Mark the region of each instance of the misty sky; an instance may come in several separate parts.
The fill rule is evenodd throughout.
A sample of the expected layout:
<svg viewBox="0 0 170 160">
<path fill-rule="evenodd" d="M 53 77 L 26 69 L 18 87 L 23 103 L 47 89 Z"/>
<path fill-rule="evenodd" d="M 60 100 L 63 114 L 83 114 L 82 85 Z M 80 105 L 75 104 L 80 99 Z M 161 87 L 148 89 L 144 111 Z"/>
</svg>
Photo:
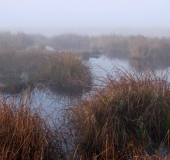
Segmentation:
<svg viewBox="0 0 170 160">
<path fill-rule="evenodd" d="M 152 32 L 156 35 L 161 33 L 170 35 L 170 0 L 0 0 L 0 30 L 17 31 L 29 32 L 46 34 L 48 35 L 52 34 L 69 33 L 67 32 L 74 33 L 91 34 L 114 33 L 119 32 L 117 33 L 135 32 L 140 33 L 144 32 L 148 34 Z"/>
</svg>

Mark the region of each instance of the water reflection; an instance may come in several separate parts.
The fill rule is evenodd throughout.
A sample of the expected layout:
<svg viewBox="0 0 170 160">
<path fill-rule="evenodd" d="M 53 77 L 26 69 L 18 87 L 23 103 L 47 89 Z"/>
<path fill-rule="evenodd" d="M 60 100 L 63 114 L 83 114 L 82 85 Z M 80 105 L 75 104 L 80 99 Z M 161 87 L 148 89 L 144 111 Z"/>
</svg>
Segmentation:
<svg viewBox="0 0 170 160">
<path fill-rule="evenodd" d="M 130 70 L 131 68 L 128 61 L 124 60 L 116 59 L 110 59 L 107 57 L 103 55 L 101 57 L 97 59 L 95 58 L 91 58 L 89 61 L 92 68 L 92 72 L 95 76 L 100 77 L 108 78 L 107 77 L 108 74 L 112 74 L 112 76 L 114 76 L 113 69 L 114 67 L 121 68 L 125 68 Z"/>
<path fill-rule="evenodd" d="M 129 59 L 124 60 L 116 58 L 115 59 L 111 58 L 108 58 L 108 56 L 102 55 L 101 57 L 97 59 L 93 58 L 90 59 L 89 62 L 92 67 L 92 73 L 93 73 L 95 78 L 94 83 L 100 85 L 100 81 L 101 81 L 109 76 L 114 76 L 112 77 L 116 78 L 116 73 L 118 70 L 122 70 L 125 72 L 130 72 L 136 74 L 138 74 L 146 72 L 149 70 L 154 72 L 155 74 L 161 78 L 165 79 L 169 82 L 170 82 L 169 69 L 170 71 L 169 65 L 170 67 L 170 60 L 168 59 L 147 60 Z"/>
<path fill-rule="evenodd" d="M 170 60 L 168 59 L 145 59 L 147 60 L 139 59 L 130 59 L 129 62 L 130 66 L 135 69 L 135 70 L 139 72 L 141 71 L 145 71 L 149 69 L 150 70 L 163 70 L 167 69 L 170 65 Z"/>
<path fill-rule="evenodd" d="M 9 102 L 14 100 L 16 104 L 17 103 L 20 103 L 20 100 L 24 98 L 30 103 L 30 105 L 36 108 L 38 108 L 40 107 L 44 116 L 49 116 L 54 118 L 51 119 L 60 119 L 61 112 L 64 108 L 68 108 L 69 104 L 74 102 L 81 98 L 83 93 L 75 94 L 72 91 L 72 94 L 70 93 L 65 94 L 65 92 L 62 92 L 58 90 L 58 93 L 57 91 L 53 91 L 48 88 L 40 86 L 37 87 L 33 89 L 29 88 L 23 90 L 19 92 L 14 94 L 12 93 L 5 93 L 1 92 L 0 97 L 1 102 L 3 102 L 4 97 L 6 101 Z"/>
<path fill-rule="evenodd" d="M 106 59 L 110 59 L 114 65 L 117 60 L 122 61 L 121 64 L 119 61 L 118 63 L 119 65 L 124 67 L 125 66 L 124 64 L 122 65 L 122 62 L 125 63 L 129 62 L 128 63 L 128 67 L 130 67 L 134 69 L 139 72 L 148 70 L 154 70 L 154 71 L 162 69 L 163 70 L 168 69 L 166 68 L 170 67 L 170 58 L 166 56 L 160 55 L 160 56 L 156 58 L 157 57 L 149 58 L 134 58 L 130 56 L 128 52 L 119 53 L 115 52 L 116 53 L 110 52 L 104 54 Z"/>
<path fill-rule="evenodd" d="M 118 69 L 122 69 L 126 72 L 127 70 L 128 72 L 133 70 L 135 73 L 139 73 L 147 70 L 148 69 L 155 70 L 155 74 L 161 77 L 168 76 L 169 72 L 167 69 L 170 65 L 169 61 L 155 60 L 151 61 L 149 60 L 143 61 L 145 60 L 130 59 L 124 60 L 109 58 L 107 56 L 101 55 L 100 57 L 94 58 L 90 58 L 88 62 L 86 60 L 86 65 L 90 65 L 91 70 L 93 74 L 94 80 L 93 87 L 91 86 L 89 87 L 85 89 L 77 91 L 77 88 L 74 92 L 74 90 L 68 90 L 66 91 L 62 88 L 48 87 L 40 86 L 40 85 L 35 88 L 31 88 L 29 91 L 29 96 L 35 106 L 40 106 L 44 109 L 44 114 L 47 114 L 53 116 L 60 115 L 60 113 L 61 109 L 66 108 L 68 107 L 70 103 L 77 101 L 77 100 L 85 97 L 87 95 L 84 93 L 89 93 L 90 90 L 91 92 L 91 87 L 92 87 L 92 91 L 97 83 L 97 85 L 98 85 L 102 84 L 102 80 L 107 77 L 111 75 L 116 76 L 115 68 Z M 23 95 L 23 88 L 28 87 L 26 86 L 18 86 L 18 91 L 13 93 L 7 92 L 9 88 L 10 90 L 11 88 L 10 87 L 6 88 L 7 90 L 7 91 L 3 90 L 3 97 L 5 92 L 5 97 L 9 97 L 15 93 L 15 96 L 19 98 L 19 97 Z M 170 81 L 168 78 L 167 81 Z"/>
</svg>

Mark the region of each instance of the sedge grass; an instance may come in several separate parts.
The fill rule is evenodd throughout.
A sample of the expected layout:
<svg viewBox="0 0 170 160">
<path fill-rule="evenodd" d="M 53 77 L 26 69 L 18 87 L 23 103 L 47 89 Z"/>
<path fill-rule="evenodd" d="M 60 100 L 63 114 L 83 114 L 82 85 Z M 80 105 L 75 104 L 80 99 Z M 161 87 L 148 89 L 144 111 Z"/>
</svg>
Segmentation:
<svg viewBox="0 0 170 160">
<path fill-rule="evenodd" d="M 15 87 L 19 85 L 36 86 L 40 83 L 47 86 L 55 88 L 63 88 L 67 90 L 71 89 L 78 90 L 90 87 L 92 82 L 91 73 L 89 67 L 83 64 L 82 60 L 79 59 L 76 55 L 69 53 L 60 53 L 54 52 L 56 53 L 40 50 L 33 50 L 35 51 L 5 52 L 0 54 L 0 82 L 6 86 L 6 87 L 11 86 Z"/>
<path fill-rule="evenodd" d="M 24 96 L 17 100 L 13 98 L 8 99 L 3 97 L 0 103 L 0 159 L 4 159 L 15 160 L 19 159 L 22 160 L 28 160 L 59 159 L 64 156 L 64 152 L 63 152 L 61 144 L 59 140 L 59 132 L 55 128 L 55 137 L 51 127 L 48 122 L 49 122 L 48 117 L 43 117 L 41 108 L 34 108 L 31 103 L 26 96 Z"/>
<path fill-rule="evenodd" d="M 72 108 L 67 110 L 66 115 L 68 118 L 68 124 L 72 130 L 75 148 L 74 154 L 77 158 L 88 159 L 96 158 L 101 160 L 112 159 L 132 159 L 136 156 L 141 157 L 147 157 L 146 150 L 149 147 L 153 147 L 153 142 L 161 142 L 165 136 L 170 126 L 170 89 L 170 84 L 166 81 L 165 77 L 158 77 L 155 73 L 150 71 L 140 74 L 131 73 L 124 70 L 116 70 L 118 76 L 114 77 L 108 77 L 105 81 L 103 88 L 98 88 L 94 94 L 74 104 Z"/>
</svg>

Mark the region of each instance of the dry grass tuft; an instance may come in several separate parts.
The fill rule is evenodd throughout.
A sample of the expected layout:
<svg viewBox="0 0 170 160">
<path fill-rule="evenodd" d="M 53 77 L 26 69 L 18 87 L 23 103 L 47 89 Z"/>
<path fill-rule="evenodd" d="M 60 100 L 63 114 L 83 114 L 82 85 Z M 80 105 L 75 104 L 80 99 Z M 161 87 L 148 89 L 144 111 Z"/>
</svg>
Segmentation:
<svg viewBox="0 0 170 160">
<path fill-rule="evenodd" d="M 109 159 L 132 159 L 136 156 L 143 157 L 147 157 L 146 150 L 149 148 L 154 147 L 154 142 L 160 142 L 165 136 L 170 126 L 170 89 L 170 84 L 165 81 L 165 77 L 161 78 L 157 77 L 154 72 L 148 72 L 141 75 L 121 70 L 117 70 L 117 77 L 109 77 L 105 81 L 104 87 L 98 89 L 94 94 L 89 96 L 87 99 L 81 100 L 77 103 L 73 105 L 73 108 L 69 109 L 67 113 L 69 124 L 73 134 L 75 147 L 75 154 L 78 158 L 83 157 L 83 159 L 99 159 L 104 160 Z"/>
<path fill-rule="evenodd" d="M 4 159 L 15 160 L 19 159 L 24 160 L 29 160 L 52 159 L 58 159 L 64 155 L 64 153 L 61 148 L 62 148 L 60 142 L 58 141 L 59 135 L 56 129 L 55 136 L 53 132 L 48 123 L 48 118 L 43 117 L 41 112 L 41 108 L 33 108 L 31 103 L 25 96 L 17 100 L 15 98 L 9 99 L 2 98 L 0 105 L 0 159 Z"/>
<path fill-rule="evenodd" d="M 5 89 L 8 90 L 9 86 L 15 90 L 22 90 L 26 86 L 31 86 L 33 87 L 39 85 L 37 84 L 42 84 L 49 87 L 57 88 L 68 90 L 72 89 L 75 90 L 82 90 L 86 88 L 90 88 L 92 81 L 91 73 L 89 67 L 84 64 L 76 55 L 69 53 L 63 53 L 51 52 L 39 50 L 32 51 L 8 52 L 0 53 L 0 82 L 5 86 L 0 85 L 0 89 L 3 90 Z"/>
</svg>

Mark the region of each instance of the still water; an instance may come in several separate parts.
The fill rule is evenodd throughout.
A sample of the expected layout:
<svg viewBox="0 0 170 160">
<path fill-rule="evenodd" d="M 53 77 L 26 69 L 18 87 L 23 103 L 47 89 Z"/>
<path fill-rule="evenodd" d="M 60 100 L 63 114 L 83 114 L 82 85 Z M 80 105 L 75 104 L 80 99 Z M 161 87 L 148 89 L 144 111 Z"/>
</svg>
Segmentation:
<svg viewBox="0 0 170 160">
<path fill-rule="evenodd" d="M 129 72 L 129 71 L 137 74 L 143 73 L 149 70 L 154 72 L 157 76 L 162 77 L 166 75 L 168 79 L 169 83 L 170 82 L 168 74 L 169 74 L 170 68 L 170 63 L 168 66 L 168 63 L 163 61 L 161 64 L 159 60 L 159 63 L 151 61 L 142 61 L 130 59 L 125 60 L 109 58 L 105 56 L 101 56 L 99 59 L 92 58 L 89 60 L 90 64 L 92 67 L 92 72 L 96 75 L 100 77 L 104 77 L 106 78 L 108 74 L 111 74 L 113 76 L 115 75 L 114 71 L 118 69 L 120 69 L 126 72 L 126 71 Z"/>
<path fill-rule="evenodd" d="M 94 83 L 92 84 L 100 84 L 97 82 L 101 82 L 98 80 L 105 78 L 108 76 L 112 75 L 113 77 L 116 76 L 115 69 L 120 69 L 124 71 L 125 72 L 133 71 L 133 73 L 135 73 L 139 74 L 146 71 L 146 69 L 154 70 L 154 73 L 161 78 L 165 76 L 166 75 L 168 75 L 166 80 L 170 83 L 169 72 L 170 68 L 169 66 L 162 68 L 158 68 L 154 69 L 149 67 L 154 65 L 148 65 L 148 66 L 144 63 L 146 65 L 142 66 L 141 64 L 136 64 L 136 62 L 128 61 L 130 60 L 111 59 L 107 57 L 102 55 L 101 57 L 97 58 L 90 58 L 89 61 L 84 62 L 85 64 L 90 66 L 92 73 L 94 77 Z M 34 107 L 39 107 L 39 105 L 42 109 L 43 116 L 47 116 L 51 118 L 51 119 L 55 119 L 55 123 L 60 124 L 60 118 L 62 118 L 62 113 L 63 109 L 67 109 L 70 105 L 68 104 L 75 102 L 79 99 L 84 98 L 87 93 L 76 95 L 69 94 L 65 95 L 64 93 L 54 92 L 53 92 L 46 88 L 36 88 L 31 92 L 30 96 Z M 161 153 L 168 151 L 166 145 Z M 148 151 L 151 155 L 155 153 L 153 153 Z M 143 69 L 139 70 L 139 65 L 141 69 L 142 68 Z M 92 89 L 93 91 L 93 86 Z"/>
<path fill-rule="evenodd" d="M 41 105 L 48 114 L 53 114 L 53 115 L 60 111 L 61 108 L 65 108 L 69 107 L 69 104 L 77 100 L 78 99 L 83 98 L 85 94 L 89 94 L 87 93 L 74 96 L 72 95 L 56 94 L 46 90 L 42 91 L 35 90 L 33 94 L 34 94 L 34 104 L 37 106 Z M 92 73 L 94 77 L 94 84 L 96 84 L 96 80 L 97 78 L 98 83 L 100 78 L 107 78 L 107 75 L 110 74 L 114 75 L 113 68 L 114 67 L 121 68 L 125 68 L 130 70 L 131 68 L 129 65 L 128 61 L 116 59 L 108 59 L 107 57 L 103 56 L 99 57 L 101 58 L 90 58 L 89 61 L 85 62 L 85 64 L 90 66 Z M 92 88 L 93 90 L 93 87 Z"/>
<path fill-rule="evenodd" d="M 113 68 L 119 68 L 119 69 L 123 68 L 127 70 L 131 70 L 132 69 L 129 64 L 129 62 L 125 60 L 115 59 L 110 59 L 105 56 L 101 56 L 101 57 L 97 59 L 95 58 L 90 58 L 89 61 L 90 65 L 92 69 L 92 73 L 96 76 L 98 77 L 102 77 L 106 78 L 108 74 L 110 74 L 114 75 Z"/>
<path fill-rule="evenodd" d="M 90 66 L 94 79 L 94 83 L 92 84 L 99 84 L 99 80 L 105 78 L 109 75 L 116 76 L 115 69 L 122 69 L 126 72 L 127 71 L 133 71 L 133 73 L 138 73 L 146 71 L 147 69 L 154 70 L 155 70 L 155 74 L 160 77 L 164 77 L 165 75 L 169 75 L 169 73 L 170 67 L 167 65 L 159 68 L 157 64 L 156 66 L 155 64 L 156 68 L 153 68 L 153 64 L 150 64 L 151 62 L 136 64 L 140 61 L 125 60 L 115 59 L 107 57 L 103 55 L 98 58 L 90 58 L 89 61 L 84 61 L 85 64 Z M 61 109 L 69 107 L 69 104 L 83 97 L 84 97 L 85 94 L 73 95 L 69 94 L 65 95 L 64 93 L 54 92 L 53 92 L 48 89 L 42 88 L 44 89 L 35 89 L 32 91 L 30 96 L 32 100 L 34 106 L 38 107 L 40 105 L 43 110 L 44 115 L 48 115 L 56 117 L 56 115 L 58 116 Z M 167 76 L 167 81 L 170 82 L 170 76 Z M 138 69 L 141 68 L 141 70 Z"/>
<path fill-rule="evenodd" d="M 57 93 L 57 94 L 45 89 L 43 91 L 37 89 L 33 91 L 32 95 L 34 102 L 35 106 L 42 106 L 42 107 L 46 113 L 55 115 L 54 114 L 58 113 L 61 108 L 66 108 L 70 105 L 69 104 L 85 96 L 82 95 L 82 94 L 74 96 L 72 95 L 68 95 Z M 108 75 L 110 75 L 114 76 L 115 74 L 114 69 L 122 69 L 125 71 L 132 71 L 138 73 L 140 73 L 141 72 L 137 69 L 133 67 L 135 66 L 131 66 L 131 62 L 128 60 L 112 59 L 106 57 L 106 56 L 102 56 L 98 58 L 90 58 L 89 61 L 86 61 L 85 64 L 90 66 L 92 73 L 94 77 L 94 84 L 96 84 L 96 80 L 97 78 L 98 83 L 100 78 L 107 78 Z M 167 68 L 161 69 L 157 69 L 155 70 L 155 74 L 160 77 L 162 77 L 169 74 L 169 67 Z M 168 80 L 170 83 L 169 75 L 167 78 L 167 82 Z M 153 68 L 147 68 L 148 69 L 153 70 Z M 145 70 L 140 71 L 144 72 Z M 146 66 L 145 65 L 145 69 L 146 69 Z"/>
</svg>

